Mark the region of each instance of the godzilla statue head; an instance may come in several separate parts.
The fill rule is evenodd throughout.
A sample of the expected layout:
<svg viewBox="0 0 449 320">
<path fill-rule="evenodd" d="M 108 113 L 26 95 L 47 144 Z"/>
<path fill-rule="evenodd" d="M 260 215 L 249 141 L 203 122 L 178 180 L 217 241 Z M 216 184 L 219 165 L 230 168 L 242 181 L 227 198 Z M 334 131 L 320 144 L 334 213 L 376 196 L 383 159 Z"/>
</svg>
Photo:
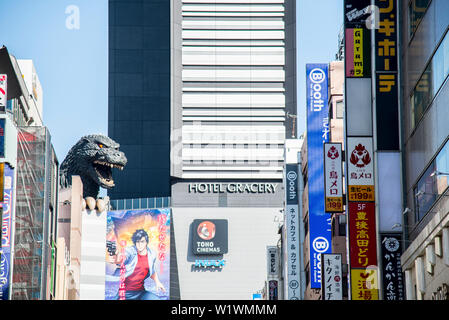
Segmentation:
<svg viewBox="0 0 449 320">
<path fill-rule="evenodd" d="M 72 175 L 79 175 L 83 184 L 83 196 L 97 198 L 100 187 L 109 189 L 115 186 L 112 176 L 112 168 L 119 168 L 121 171 L 126 164 L 127 160 L 124 153 L 119 150 L 120 145 L 118 143 L 106 136 L 98 134 L 83 136 L 69 151 L 66 157 L 60 167 L 60 184 L 64 189 L 72 185 Z"/>
</svg>

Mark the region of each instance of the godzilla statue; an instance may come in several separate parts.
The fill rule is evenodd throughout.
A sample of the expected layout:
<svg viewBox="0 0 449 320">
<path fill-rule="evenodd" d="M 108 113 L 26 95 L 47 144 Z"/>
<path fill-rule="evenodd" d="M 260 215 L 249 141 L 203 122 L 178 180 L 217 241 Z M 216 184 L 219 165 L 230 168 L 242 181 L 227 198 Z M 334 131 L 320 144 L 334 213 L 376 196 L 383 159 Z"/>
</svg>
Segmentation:
<svg viewBox="0 0 449 320">
<path fill-rule="evenodd" d="M 120 145 L 116 142 L 108 137 L 100 134 L 95 134 L 82 137 L 69 151 L 66 157 L 60 167 L 60 185 L 63 189 L 72 186 L 72 176 L 76 175 L 80 176 L 83 186 L 83 195 L 86 199 L 89 197 L 96 199 L 99 192 L 99 187 L 109 189 L 115 186 L 112 176 L 112 168 L 117 168 L 122 170 L 126 164 L 127 160 L 124 153 L 119 150 Z"/>
</svg>

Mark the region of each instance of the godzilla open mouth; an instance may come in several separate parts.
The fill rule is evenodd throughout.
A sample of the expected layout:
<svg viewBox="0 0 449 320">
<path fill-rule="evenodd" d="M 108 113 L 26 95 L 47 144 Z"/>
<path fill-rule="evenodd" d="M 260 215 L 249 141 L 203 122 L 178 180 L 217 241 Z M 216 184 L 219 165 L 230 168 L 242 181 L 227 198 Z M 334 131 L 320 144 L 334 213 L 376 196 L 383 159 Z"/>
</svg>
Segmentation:
<svg viewBox="0 0 449 320">
<path fill-rule="evenodd" d="M 122 170 L 124 166 L 119 164 L 114 164 L 102 161 L 94 161 L 93 166 L 98 176 L 99 180 L 103 187 L 108 188 L 114 187 L 114 181 L 112 178 L 112 168 L 116 168 Z"/>
</svg>

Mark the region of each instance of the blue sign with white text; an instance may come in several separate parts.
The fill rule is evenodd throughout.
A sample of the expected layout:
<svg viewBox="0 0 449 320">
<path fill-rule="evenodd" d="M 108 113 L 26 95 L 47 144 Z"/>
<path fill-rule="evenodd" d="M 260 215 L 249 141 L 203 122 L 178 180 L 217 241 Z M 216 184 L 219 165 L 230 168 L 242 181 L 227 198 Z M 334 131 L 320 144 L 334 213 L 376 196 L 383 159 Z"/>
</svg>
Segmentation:
<svg viewBox="0 0 449 320">
<path fill-rule="evenodd" d="M 325 212 L 324 193 L 324 167 L 323 144 L 329 141 L 328 86 L 328 64 L 307 64 L 306 68 L 307 128 L 308 175 L 309 211 L 310 258 L 311 288 L 321 288 L 321 253 L 332 253 L 331 244 L 331 216 Z"/>
<path fill-rule="evenodd" d="M 2 215 L 0 214 L 2 221 L 0 255 L 0 300 L 9 300 L 10 284 L 11 270 L 12 272 L 11 263 L 11 253 L 13 241 L 12 236 L 12 224 L 14 205 L 13 206 L 14 177 L 14 169 L 7 164 L 5 164 L 4 173 L 4 201 L 0 202 L 0 206 L 2 211 Z"/>
</svg>

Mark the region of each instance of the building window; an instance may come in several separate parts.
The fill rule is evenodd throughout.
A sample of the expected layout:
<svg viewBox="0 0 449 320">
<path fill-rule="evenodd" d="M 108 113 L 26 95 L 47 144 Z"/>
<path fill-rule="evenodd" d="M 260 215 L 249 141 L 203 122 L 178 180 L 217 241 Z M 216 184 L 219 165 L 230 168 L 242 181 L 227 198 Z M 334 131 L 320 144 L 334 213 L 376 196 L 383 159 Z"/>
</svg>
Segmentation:
<svg viewBox="0 0 449 320">
<path fill-rule="evenodd" d="M 336 118 L 339 119 L 343 119 L 344 117 L 344 102 L 341 100 L 336 102 Z"/>
<path fill-rule="evenodd" d="M 342 215 L 340 215 L 339 217 L 338 215 L 338 219 L 339 235 L 342 236 L 346 236 L 346 216 Z"/>
<path fill-rule="evenodd" d="M 409 9 L 409 29 L 410 39 L 412 38 L 417 28 L 424 16 L 427 10 L 427 9 L 431 2 L 431 0 L 413 0 L 410 2 Z"/>
<path fill-rule="evenodd" d="M 445 82 L 449 74 L 449 37 L 447 32 L 427 67 L 418 82 L 412 93 L 410 102 L 411 104 L 411 126 L 413 130 L 417 125 L 430 105 L 440 89 Z"/>
<path fill-rule="evenodd" d="M 449 140 L 443 147 L 436 157 L 431 163 L 416 185 L 413 190 L 415 203 L 414 203 L 416 218 L 418 222 L 424 217 L 440 196 L 444 194 L 449 186 L 448 182 L 449 176 Z"/>
</svg>

